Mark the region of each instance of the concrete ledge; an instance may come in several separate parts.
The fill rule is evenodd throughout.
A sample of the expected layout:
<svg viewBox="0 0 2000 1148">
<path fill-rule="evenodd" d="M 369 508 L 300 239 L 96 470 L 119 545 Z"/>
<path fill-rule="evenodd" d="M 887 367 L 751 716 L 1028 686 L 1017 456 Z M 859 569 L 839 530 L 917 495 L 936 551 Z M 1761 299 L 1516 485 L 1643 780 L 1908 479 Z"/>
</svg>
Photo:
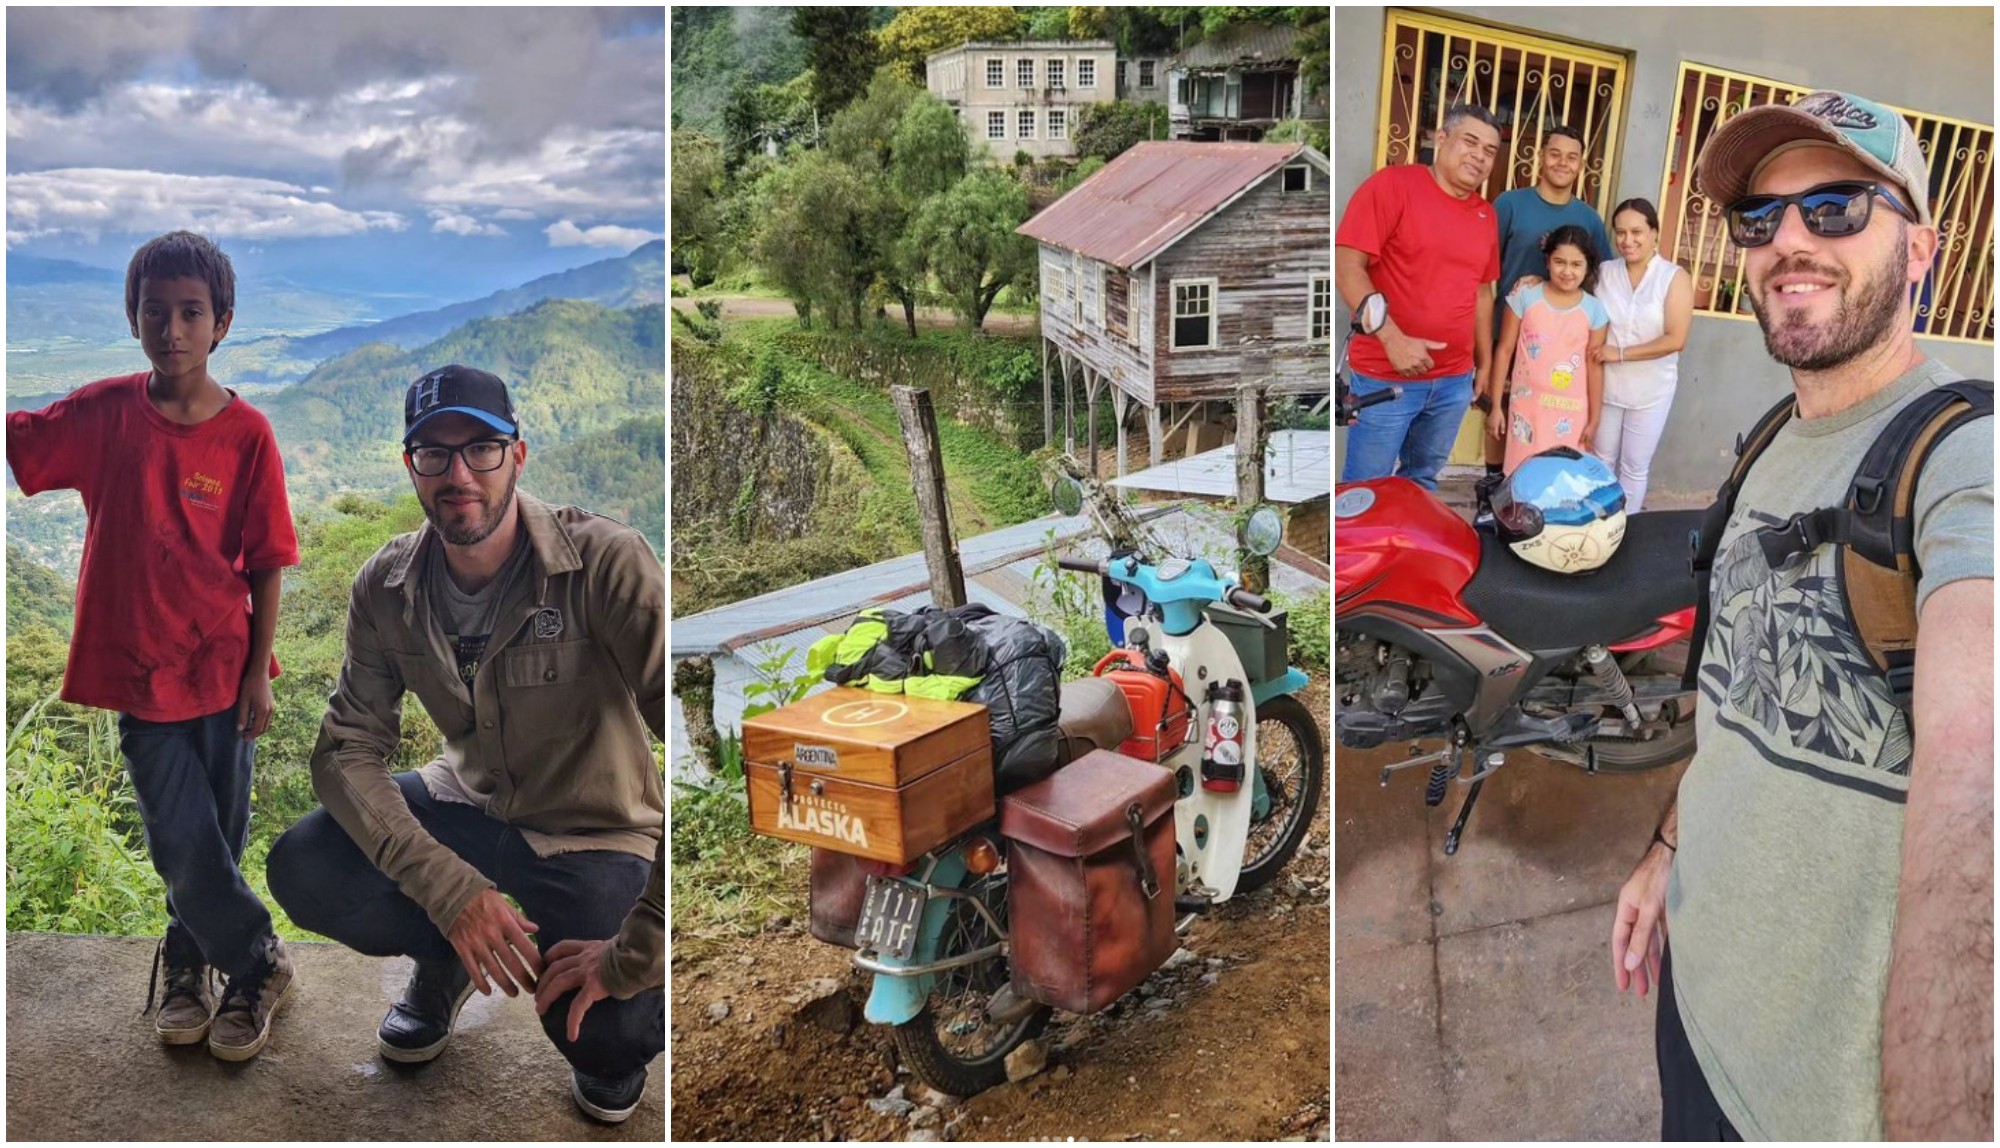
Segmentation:
<svg viewBox="0 0 2000 1148">
<path fill-rule="evenodd" d="M 243 1064 L 224 1064 L 200 1046 L 161 1046 L 143 1008 L 155 941 L 149 938 L 13 934 L 7 937 L 6 1133 L 10 1140 L 129 1140 L 664 1141 L 664 1057 L 654 1060 L 642 1105 L 624 1125 L 605 1127 L 580 1114 L 569 1096 L 569 1068 L 546 1038 L 529 1000 L 473 995 L 462 1012 L 452 1044 L 436 1062 L 410 1070 L 384 1062 L 376 1051 L 375 1027 L 410 973 L 408 959 L 375 959 L 326 943 L 289 943 L 298 971 L 298 988 L 275 1019 L 271 1042 L 258 1058 Z"/>
</svg>

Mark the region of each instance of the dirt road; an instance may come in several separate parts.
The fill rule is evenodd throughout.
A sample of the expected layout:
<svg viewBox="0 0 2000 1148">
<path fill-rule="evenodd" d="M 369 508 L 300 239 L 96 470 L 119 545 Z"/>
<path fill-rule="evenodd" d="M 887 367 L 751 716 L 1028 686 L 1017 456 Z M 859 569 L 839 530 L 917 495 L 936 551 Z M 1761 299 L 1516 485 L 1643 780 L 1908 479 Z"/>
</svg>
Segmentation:
<svg viewBox="0 0 2000 1148">
<path fill-rule="evenodd" d="M 723 303 L 722 318 L 727 320 L 796 316 L 796 311 L 790 300 L 757 296 L 709 296 L 700 298 L 674 297 L 671 303 L 676 309 L 693 315 L 699 302 L 719 300 Z M 989 334 L 1022 335 L 1031 334 L 1036 330 L 1037 318 L 1034 314 L 1006 313 L 995 310 L 988 313 L 982 329 Z M 919 308 L 917 315 L 918 325 L 928 327 L 950 327 L 958 324 L 957 316 L 947 310 L 935 308 Z M 889 318 L 900 327 L 903 321 L 900 308 L 889 311 Z"/>
<path fill-rule="evenodd" d="M 1323 805 L 1298 856 L 1270 886 L 1228 904 L 1196 923 L 1182 941 L 1193 959 L 1158 973 L 1107 1012 L 1089 1018 L 1060 1014 L 1050 1028 L 1047 1070 L 962 1102 L 933 1093 L 902 1071 L 887 1031 L 858 1020 L 867 984 L 849 965 L 849 952 L 811 939 L 802 922 L 779 925 L 726 949 L 677 944 L 671 972 L 672 1137 L 680 1140 L 1017 1140 L 1070 1137 L 1095 1140 L 1292 1140 L 1327 1139 L 1329 1062 L 1329 819 Z M 1323 691 L 1308 704 L 1326 709 Z"/>
</svg>

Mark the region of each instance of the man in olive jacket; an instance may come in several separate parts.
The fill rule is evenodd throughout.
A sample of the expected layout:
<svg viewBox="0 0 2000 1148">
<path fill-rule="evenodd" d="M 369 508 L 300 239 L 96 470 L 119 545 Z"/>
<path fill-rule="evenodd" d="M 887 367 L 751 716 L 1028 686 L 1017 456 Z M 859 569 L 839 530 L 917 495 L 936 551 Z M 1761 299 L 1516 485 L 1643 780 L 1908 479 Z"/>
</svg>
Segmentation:
<svg viewBox="0 0 2000 1148">
<path fill-rule="evenodd" d="M 584 1113 L 611 1123 L 627 1118 L 643 1094 L 647 1064 L 664 1049 L 663 785 L 647 733 L 663 738 L 665 605 L 663 569 L 640 533 L 580 509 L 548 506 L 514 488 L 527 456 L 504 382 L 485 372 L 452 364 L 416 380 L 406 396 L 404 458 L 429 523 L 386 544 L 353 581 L 344 666 L 311 761 L 313 788 L 324 805 L 286 832 L 273 847 L 267 867 L 271 891 L 297 924 L 369 955 L 415 957 L 416 973 L 378 1030 L 381 1055 L 404 1064 L 431 1060 L 443 1051 L 470 991 L 533 992 L 545 1031 L 572 1067 L 571 1093 Z M 443 755 L 417 771 L 393 774 L 404 692 L 414 693 L 444 735 Z"/>
</svg>

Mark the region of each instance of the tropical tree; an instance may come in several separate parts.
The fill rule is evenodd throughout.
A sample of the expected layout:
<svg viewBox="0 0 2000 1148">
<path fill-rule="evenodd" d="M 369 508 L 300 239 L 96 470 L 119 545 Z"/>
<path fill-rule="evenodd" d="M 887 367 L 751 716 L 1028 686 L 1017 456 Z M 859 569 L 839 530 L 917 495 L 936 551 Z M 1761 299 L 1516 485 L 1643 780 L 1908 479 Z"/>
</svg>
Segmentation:
<svg viewBox="0 0 2000 1148">
<path fill-rule="evenodd" d="M 1079 114 L 1075 134 L 1076 153 L 1081 157 L 1095 156 L 1109 161 L 1140 141 L 1165 138 L 1168 128 L 1166 109 L 1156 104 L 1120 100 L 1086 105 Z"/>
<path fill-rule="evenodd" d="M 757 257 L 768 278 L 795 303 L 802 325 L 810 325 L 815 305 L 837 327 L 844 313 L 860 326 L 867 291 L 879 268 L 877 213 L 882 195 L 874 183 L 824 151 L 807 152 L 765 178 L 766 211 L 757 238 Z"/>
<path fill-rule="evenodd" d="M 673 133 L 672 192 L 670 198 L 674 263 L 687 271 L 694 286 L 704 286 L 715 278 L 720 259 L 718 198 L 723 178 L 722 150 L 719 141 L 697 132 L 682 130 Z"/>
<path fill-rule="evenodd" d="M 827 128 L 827 150 L 842 162 L 871 171 L 885 170 L 889 164 L 892 140 L 906 110 L 923 91 L 885 69 L 876 74 L 864 94 L 832 118 Z"/>
<path fill-rule="evenodd" d="M 824 118 L 837 113 L 867 89 L 880 52 L 870 26 L 870 13 L 866 7 L 800 7 L 793 11 L 789 29 L 804 43 L 806 62 L 813 75 L 812 101 Z"/>
<path fill-rule="evenodd" d="M 978 331 L 999 292 L 1010 284 L 1032 286 L 1036 265 L 1036 248 L 1032 240 L 1014 231 L 1030 214 L 1025 187 L 1002 172 L 984 168 L 924 203 L 913 224 L 907 240 L 928 254 L 929 266 L 955 313 L 968 328 Z"/>
<path fill-rule="evenodd" d="M 968 7 L 903 7 L 893 20 L 877 33 L 885 65 L 913 84 L 924 82 L 924 61 L 934 53 L 974 40 L 1001 40 L 1017 38 L 1023 25 L 1020 9 L 1001 6 L 976 6 Z"/>
</svg>

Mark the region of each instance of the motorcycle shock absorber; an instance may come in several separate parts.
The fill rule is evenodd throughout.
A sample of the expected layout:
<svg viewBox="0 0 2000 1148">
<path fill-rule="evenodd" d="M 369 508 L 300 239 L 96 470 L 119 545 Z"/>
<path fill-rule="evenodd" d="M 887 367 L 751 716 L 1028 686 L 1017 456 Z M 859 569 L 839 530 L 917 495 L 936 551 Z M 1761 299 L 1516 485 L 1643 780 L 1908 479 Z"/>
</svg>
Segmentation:
<svg viewBox="0 0 2000 1148">
<path fill-rule="evenodd" d="M 1631 687 L 1615 659 L 1603 645 L 1594 645 L 1585 650 L 1585 660 L 1599 686 L 1609 695 L 1624 717 L 1633 736 L 1638 736 L 1642 722 Z"/>
</svg>

